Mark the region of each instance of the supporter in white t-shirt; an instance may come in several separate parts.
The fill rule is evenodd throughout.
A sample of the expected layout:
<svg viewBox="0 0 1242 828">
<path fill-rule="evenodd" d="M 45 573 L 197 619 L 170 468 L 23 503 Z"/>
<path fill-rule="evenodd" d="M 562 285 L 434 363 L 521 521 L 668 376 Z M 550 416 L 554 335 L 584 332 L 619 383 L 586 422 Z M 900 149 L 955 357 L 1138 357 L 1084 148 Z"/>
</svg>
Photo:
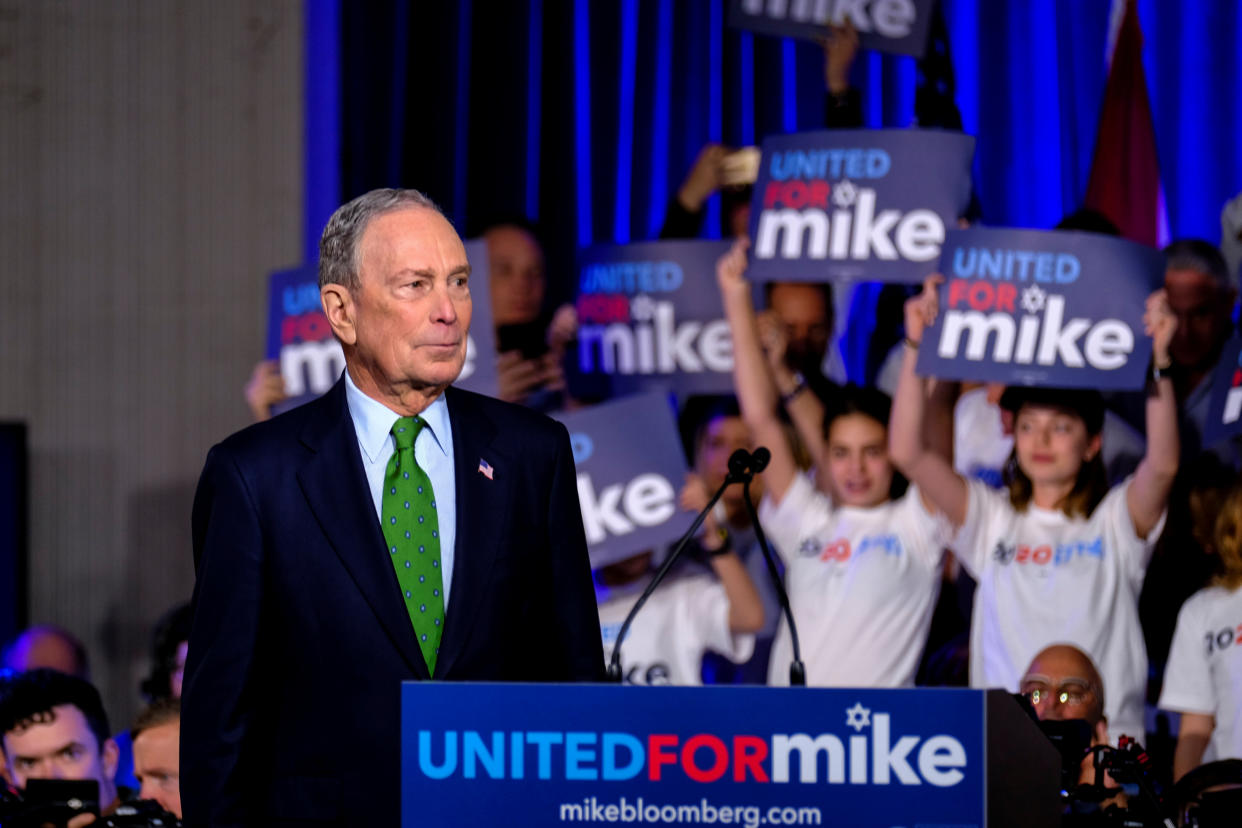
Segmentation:
<svg viewBox="0 0 1242 828">
<path fill-rule="evenodd" d="M 1102 401 L 1096 391 L 1008 388 L 1001 404 L 1014 413 L 1014 451 L 1006 468 L 1007 490 L 994 491 L 957 473 L 943 455 L 925 448 L 918 429 L 924 417 L 925 382 L 915 375 L 916 349 L 910 346 L 904 359 L 890 426 L 890 448 L 896 464 L 959 529 L 951 548 L 978 582 L 971 636 L 971 684 L 1017 691 L 1024 667 L 1049 642 L 1066 642 L 1085 651 L 1100 669 L 1109 692 L 1106 710 L 1110 733 L 1143 739 L 1146 655 L 1136 607 L 1144 573 L 1163 521 L 1166 503 L 1178 462 L 1177 420 L 1172 384 L 1166 376 L 1155 380 L 1147 405 L 1147 451 L 1135 474 L 1109 491 L 1101 458 Z M 1168 366 L 1168 349 L 1176 323 L 1162 290 L 1148 298 L 1143 324 L 1153 343 L 1154 365 Z M 927 279 L 923 293 L 906 302 L 906 330 L 914 344 L 938 312 L 937 288 L 942 276 Z"/>
<path fill-rule="evenodd" d="M 1242 489 L 1234 490 L 1223 504 L 1217 519 L 1214 545 L 1224 569 L 1211 585 L 1187 599 L 1179 614 L 1168 661 L 1159 708 L 1182 713 L 1174 764 L 1175 780 L 1205 761 L 1242 757 L 1242 657 Z"/>
<path fill-rule="evenodd" d="M 753 632 L 736 632 L 729 623 L 730 605 L 728 595 L 719 581 L 707 574 L 672 575 L 654 591 L 636 617 L 622 645 L 623 676 L 625 683 L 643 685 L 701 685 L 701 661 L 706 650 L 711 649 L 736 662 L 742 662 L 749 658 L 754 646 Z M 613 589 L 601 587 L 597 593 L 605 659 L 609 660 L 622 624 L 646 585 L 647 579 L 643 578 L 632 586 Z"/>
<path fill-rule="evenodd" d="M 707 562 L 713 574 L 694 570 L 693 564 L 679 562 L 638 611 L 620 648 L 623 680 L 631 684 L 701 685 L 701 666 L 704 653 L 709 648 L 736 662 L 745 662 L 754 650 L 755 633 L 764 626 L 763 603 L 744 565 L 733 550 L 729 533 L 709 514 L 700 537 L 691 541 L 684 554 Z M 649 582 L 653 552 L 647 551 L 605 567 L 597 572 L 597 599 L 605 657 L 609 662 L 622 625 Z M 681 493 L 682 507 L 708 499 L 701 479 L 693 475 Z"/>
<path fill-rule="evenodd" d="M 761 523 L 786 566 L 786 581 L 809 684 L 824 686 L 911 686 L 926 639 L 940 583 L 940 561 L 949 526 L 934 519 L 913 489 L 894 499 L 895 475 L 887 456 L 887 397 L 875 390 L 843 389 L 829 414 L 803 386 L 779 390 L 774 381 L 771 347 L 765 357 L 748 285 L 742 277 L 746 259 L 743 241 L 718 262 L 717 274 L 734 344 L 735 386 L 743 415 L 757 444 L 769 448 L 772 457 L 763 476 L 766 494 L 760 510 Z M 817 463 L 817 477 L 824 494 L 799 469 L 777 414 L 777 390 Z M 768 683 L 787 684 L 793 651 L 791 631 L 783 623 L 774 644 Z"/>
</svg>

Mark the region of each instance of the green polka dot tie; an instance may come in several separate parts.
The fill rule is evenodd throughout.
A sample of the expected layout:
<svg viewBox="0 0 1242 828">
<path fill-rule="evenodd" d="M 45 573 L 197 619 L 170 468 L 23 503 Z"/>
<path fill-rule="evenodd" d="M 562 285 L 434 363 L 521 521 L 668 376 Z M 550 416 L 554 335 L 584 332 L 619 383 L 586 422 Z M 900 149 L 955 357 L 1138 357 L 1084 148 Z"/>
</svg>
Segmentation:
<svg viewBox="0 0 1242 828">
<path fill-rule="evenodd" d="M 401 591 L 429 672 L 433 675 L 441 641 L 444 618 L 443 578 L 435 497 L 429 477 L 416 463 L 414 448 L 415 440 L 425 423 L 419 416 L 398 418 L 391 431 L 397 447 L 387 466 L 381 507 L 383 532 Z"/>
</svg>

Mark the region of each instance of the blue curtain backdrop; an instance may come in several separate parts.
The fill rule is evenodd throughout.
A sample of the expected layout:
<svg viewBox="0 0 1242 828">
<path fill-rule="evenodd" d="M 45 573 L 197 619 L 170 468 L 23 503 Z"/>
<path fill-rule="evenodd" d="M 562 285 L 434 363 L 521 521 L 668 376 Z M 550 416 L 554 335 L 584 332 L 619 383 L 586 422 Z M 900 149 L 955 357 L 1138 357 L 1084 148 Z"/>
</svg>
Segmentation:
<svg viewBox="0 0 1242 828">
<path fill-rule="evenodd" d="M 413 186 L 430 193 L 467 234 L 497 215 L 524 214 L 541 224 L 548 248 L 555 299 L 569 294 L 568 267 L 578 246 L 655 238 L 667 205 L 702 145 L 712 140 L 745 146 L 773 133 L 818 128 L 823 124 L 823 58 L 818 45 L 738 32 L 725 26 L 724 0 L 533 0 L 449 3 L 392 1 L 339 6 L 340 57 L 340 160 L 340 194 L 345 200 L 377 186 Z M 942 0 L 964 129 L 977 136 L 976 187 L 985 224 L 1048 227 L 1081 203 L 1088 178 L 1105 78 L 1104 54 L 1110 3 L 1102 0 Z M 1242 187 L 1242 143 L 1239 139 L 1242 17 L 1239 0 L 1139 0 L 1147 76 L 1172 234 L 1219 241 L 1221 205 Z M 868 126 L 904 127 L 912 121 L 916 72 L 914 60 L 863 52 L 853 71 Z M 719 205 L 712 199 L 705 233 L 719 236 Z"/>
</svg>

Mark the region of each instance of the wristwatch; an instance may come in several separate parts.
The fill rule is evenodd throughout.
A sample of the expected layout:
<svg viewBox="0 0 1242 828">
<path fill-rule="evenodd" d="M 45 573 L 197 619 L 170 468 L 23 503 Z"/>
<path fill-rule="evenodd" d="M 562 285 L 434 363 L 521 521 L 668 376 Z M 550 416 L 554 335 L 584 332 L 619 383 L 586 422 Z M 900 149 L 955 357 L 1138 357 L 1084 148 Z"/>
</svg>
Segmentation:
<svg viewBox="0 0 1242 828">
<path fill-rule="evenodd" d="M 1151 379 L 1153 383 L 1157 383 L 1163 378 L 1169 378 L 1169 371 L 1172 367 L 1172 363 L 1171 359 L 1167 360 L 1163 365 L 1158 364 L 1153 356 L 1151 368 Z"/>
<path fill-rule="evenodd" d="M 794 399 L 803 391 L 807 389 L 807 385 L 804 376 L 799 372 L 794 372 L 794 379 L 795 383 L 793 388 L 787 393 L 780 394 L 781 403 L 786 405 Z"/>
<path fill-rule="evenodd" d="M 719 548 L 709 550 L 705 548 L 705 550 L 711 557 L 715 557 L 726 554 L 733 551 L 732 539 L 728 531 L 723 528 L 716 529 L 721 545 Z"/>
</svg>

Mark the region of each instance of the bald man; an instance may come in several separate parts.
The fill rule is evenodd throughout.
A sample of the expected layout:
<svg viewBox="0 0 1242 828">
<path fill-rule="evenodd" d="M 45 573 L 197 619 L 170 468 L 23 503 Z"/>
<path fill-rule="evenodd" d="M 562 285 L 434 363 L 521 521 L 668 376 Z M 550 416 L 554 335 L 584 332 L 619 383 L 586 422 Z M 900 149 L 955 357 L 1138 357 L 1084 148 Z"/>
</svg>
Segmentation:
<svg viewBox="0 0 1242 828">
<path fill-rule="evenodd" d="M 51 625 L 37 625 L 24 630 L 4 651 L 3 666 L 16 672 L 21 672 L 41 668 L 51 669 L 89 681 L 89 665 L 85 646 L 75 637 L 64 629 Z"/>
<path fill-rule="evenodd" d="M 1103 680 L 1093 662 L 1086 653 L 1069 644 L 1054 644 L 1039 652 L 1028 667 L 1020 685 L 1020 691 L 1031 703 L 1039 720 L 1084 720 L 1092 729 L 1092 746 L 1109 744 L 1107 721 L 1104 712 L 1105 701 Z M 1087 754 L 1082 760 L 1079 784 L 1088 785 L 1095 783 L 1095 769 L 1092 754 Z M 1122 793 L 1099 804 L 1116 804 L 1123 807 L 1126 800 Z M 1115 787 L 1115 781 L 1106 773 L 1105 786 Z"/>
<path fill-rule="evenodd" d="M 1104 691 L 1102 678 L 1088 655 L 1074 646 L 1066 644 L 1054 644 L 1038 653 L 1027 669 L 1020 685 L 1020 693 L 1028 698 L 1040 720 L 1063 720 L 1078 719 L 1086 721 L 1092 728 L 1093 744 L 1108 744 L 1107 720 L 1104 715 Z"/>
</svg>

